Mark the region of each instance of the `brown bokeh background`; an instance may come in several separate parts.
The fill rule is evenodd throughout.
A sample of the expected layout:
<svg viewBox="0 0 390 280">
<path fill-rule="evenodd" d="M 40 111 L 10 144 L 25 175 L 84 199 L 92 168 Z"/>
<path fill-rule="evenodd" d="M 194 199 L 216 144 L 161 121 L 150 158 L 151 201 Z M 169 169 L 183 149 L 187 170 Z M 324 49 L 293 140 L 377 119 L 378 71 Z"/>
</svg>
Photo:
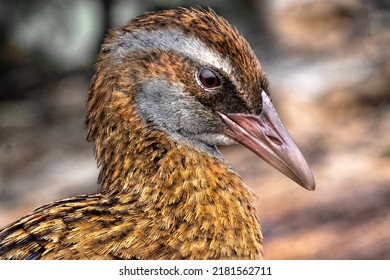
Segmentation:
<svg viewBox="0 0 390 280">
<path fill-rule="evenodd" d="M 258 196 L 257 203 L 265 237 L 265 259 L 390 259 L 390 3 L 384 0 L 343 0 L 191 1 L 142 1 L 42 0 L 26 1 L 4 0 L 0 5 L 0 228 L 45 203 L 77 194 L 95 192 L 99 189 L 96 184 L 97 170 L 90 143 L 85 142 L 86 134 L 83 125 L 85 110 L 84 104 L 92 72 L 92 65 L 102 38 L 108 28 L 126 23 L 129 19 L 146 11 L 178 6 L 195 6 L 211 7 L 235 25 L 248 40 L 259 57 L 271 83 L 273 100 L 281 118 L 312 167 L 317 183 L 316 192 L 308 192 L 270 167 L 259 158 L 241 146 L 223 147 L 222 151 Z"/>
</svg>

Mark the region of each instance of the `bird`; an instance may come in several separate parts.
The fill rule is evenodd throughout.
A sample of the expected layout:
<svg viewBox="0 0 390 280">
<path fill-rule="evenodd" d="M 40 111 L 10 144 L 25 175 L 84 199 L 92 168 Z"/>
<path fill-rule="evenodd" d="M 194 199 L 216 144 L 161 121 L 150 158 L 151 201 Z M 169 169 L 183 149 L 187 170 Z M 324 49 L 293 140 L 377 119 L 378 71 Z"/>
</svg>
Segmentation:
<svg viewBox="0 0 390 280">
<path fill-rule="evenodd" d="M 271 100 L 269 83 L 260 63 L 250 45 L 228 21 L 210 9 L 196 7 L 147 12 L 132 19 L 126 25 L 112 29 L 102 44 L 86 101 L 86 118 L 87 140 L 92 143 L 99 170 L 98 180 L 100 192 L 80 195 L 48 203 L 0 230 L 0 259 L 167 259 L 176 260 L 237 259 L 260 259 L 264 258 L 263 239 L 254 194 L 217 148 L 221 145 L 241 144 L 301 186 L 309 190 L 315 190 L 314 178 L 306 161 L 280 120 Z"/>
</svg>

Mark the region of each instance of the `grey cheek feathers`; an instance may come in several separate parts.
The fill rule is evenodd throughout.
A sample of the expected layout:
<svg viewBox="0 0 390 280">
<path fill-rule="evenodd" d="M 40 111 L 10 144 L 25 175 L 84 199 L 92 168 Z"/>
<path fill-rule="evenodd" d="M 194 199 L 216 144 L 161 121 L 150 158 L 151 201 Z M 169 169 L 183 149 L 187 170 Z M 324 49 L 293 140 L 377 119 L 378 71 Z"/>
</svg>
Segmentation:
<svg viewBox="0 0 390 280">
<path fill-rule="evenodd" d="M 160 50 L 176 52 L 194 61 L 198 61 L 205 65 L 210 65 L 224 72 L 230 77 L 237 88 L 240 88 L 238 82 L 234 76 L 234 70 L 228 57 L 223 57 L 209 47 L 207 47 L 205 43 L 195 37 L 185 35 L 180 29 L 170 28 L 150 31 L 142 30 L 144 29 L 137 30 L 131 33 L 127 32 L 123 34 L 117 34 L 111 55 L 111 56 L 115 63 L 120 64 L 129 53 L 139 51 L 145 51 L 150 52 L 154 50 Z"/>
<path fill-rule="evenodd" d="M 145 123 L 152 122 L 158 127 L 163 130 L 176 141 L 190 144 L 198 149 L 205 150 L 215 156 L 220 157 L 220 152 L 213 146 L 230 144 L 235 143 L 227 137 L 221 134 L 224 127 L 220 119 L 198 102 L 190 96 L 185 94 L 180 85 L 173 85 L 164 80 L 159 79 L 155 79 L 143 85 L 141 89 L 136 96 L 135 104 L 137 112 Z"/>
<path fill-rule="evenodd" d="M 161 128 L 165 129 L 170 133 L 194 134 L 205 133 L 218 133 L 224 128 L 221 121 L 209 110 L 191 96 L 185 94 L 184 90 L 180 84 L 171 84 L 162 79 L 154 79 L 144 84 L 136 96 L 135 104 L 139 114 L 145 122 L 151 121 Z"/>
</svg>

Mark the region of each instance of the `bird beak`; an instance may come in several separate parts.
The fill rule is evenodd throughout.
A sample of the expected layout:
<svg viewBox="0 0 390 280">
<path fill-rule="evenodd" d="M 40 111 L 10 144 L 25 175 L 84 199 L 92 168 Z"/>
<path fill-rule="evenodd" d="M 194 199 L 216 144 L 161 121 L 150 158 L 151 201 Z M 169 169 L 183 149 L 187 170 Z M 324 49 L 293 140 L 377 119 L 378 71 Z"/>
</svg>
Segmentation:
<svg viewBox="0 0 390 280">
<path fill-rule="evenodd" d="M 217 112 L 228 128 L 223 133 L 227 136 L 242 144 L 259 156 L 282 173 L 306 189 L 311 190 L 315 190 L 315 182 L 311 171 L 306 161 L 298 148 L 280 120 L 267 94 L 262 90 L 262 111 L 260 115 L 256 115 L 239 113 L 225 113 Z"/>
</svg>

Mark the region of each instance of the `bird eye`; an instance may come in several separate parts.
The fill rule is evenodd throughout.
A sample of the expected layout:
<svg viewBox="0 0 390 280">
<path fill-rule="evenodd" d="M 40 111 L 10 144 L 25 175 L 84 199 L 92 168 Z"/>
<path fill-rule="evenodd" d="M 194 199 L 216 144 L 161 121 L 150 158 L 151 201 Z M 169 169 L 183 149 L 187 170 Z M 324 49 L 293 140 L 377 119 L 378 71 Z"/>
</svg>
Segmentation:
<svg viewBox="0 0 390 280">
<path fill-rule="evenodd" d="M 218 75 L 214 71 L 204 68 L 206 69 L 202 69 L 199 71 L 198 78 L 202 86 L 207 89 L 214 89 L 220 86 L 221 85 L 221 81 Z"/>
</svg>

